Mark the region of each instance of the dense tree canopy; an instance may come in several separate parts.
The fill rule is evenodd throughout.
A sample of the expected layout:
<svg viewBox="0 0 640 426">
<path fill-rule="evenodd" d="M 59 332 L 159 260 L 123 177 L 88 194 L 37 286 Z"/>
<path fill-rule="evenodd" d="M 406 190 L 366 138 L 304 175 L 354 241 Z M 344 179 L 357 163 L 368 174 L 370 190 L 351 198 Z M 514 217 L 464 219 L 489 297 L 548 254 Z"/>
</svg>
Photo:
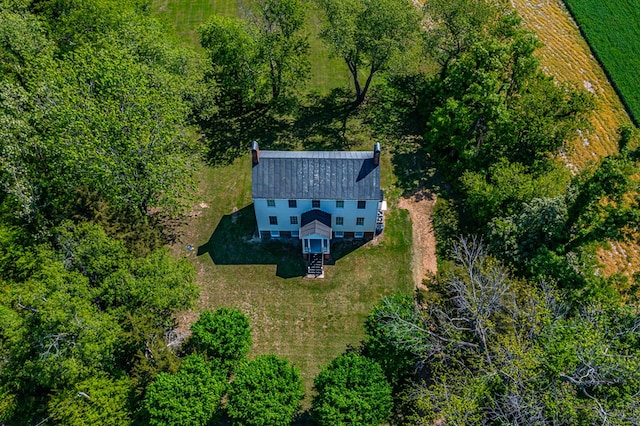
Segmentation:
<svg viewBox="0 0 640 426">
<path fill-rule="evenodd" d="M 423 307 L 415 305 L 413 314 L 407 314 L 399 299 L 389 299 L 378 309 L 379 327 L 393 340 L 400 350 L 410 350 L 416 357 L 415 367 L 423 372 L 416 377 L 407 406 L 415 411 L 411 421 L 418 423 L 446 422 L 456 424 L 595 424 L 606 419 L 613 424 L 633 424 L 638 421 L 640 413 L 634 399 L 640 389 L 640 372 L 636 358 L 640 348 L 637 343 L 640 318 L 632 310 L 618 306 L 600 308 L 593 305 L 580 308 L 575 314 L 569 313 L 567 305 L 550 285 L 539 286 L 513 278 L 504 267 L 489 256 L 480 242 L 462 239 L 452 250 L 455 265 L 440 274 L 431 285 L 430 303 Z"/>
<path fill-rule="evenodd" d="M 265 84 L 258 55 L 257 35 L 253 33 L 243 20 L 232 17 L 226 17 L 214 15 L 208 22 L 200 26 L 199 30 L 202 46 L 206 51 L 212 67 L 210 73 L 209 80 L 219 88 L 219 103 L 223 105 L 228 102 L 232 106 L 247 107 L 264 98 L 264 90 Z"/>
<path fill-rule="evenodd" d="M 148 379 L 138 377 L 139 366 L 143 364 L 148 377 L 154 376 L 158 370 L 171 368 L 171 357 L 175 357 L 166 347 L 165 334 L 173 325 L 172 317 L 176 311 L 187 308 L 197 295 L 191 267 L 183 261 L 174 260 L 165 250 L 155 251 L 147 258 L 134 258 L 121 242 L 110 239 L 98 225 L 66 225 L 59 232 L 56 245 L 34 243 L 22 230 L 5 226 L 1 227 L 0 274 L 3 278 L 0 294 L 3 328 L 0 384 L 3 391 L 2 418 L 29 423 L 37 423 L 38 416 L 46 417 L 44 410 L 49 406 L 50 413 L 72 423 L 82 413 L 92 416 L 106 416 L 114 407 L 105 401 L 110 398 L 122 401 L 130 386 L 124 378 L 129 374 L 135 384 Z M 88 407 L 70 397 L 74 389 L 94 396 L 98 402 Z M 99 382 L 91 381 L 91 377 L 100 377 L 103 383 L 113 383 L 113 389 L 95 389 Z M 129 404 L 122 404 L 122 419 L 129 416 Z"/>
<path fill-rule="evenodd" d="M 252 341 L 249 322 L 245 315 L 237 309 L 220 308 L 215 311 L 203 311 L 197 321 L 191 325 L 192 334 L 189 343 L 196 351 L 212 358 L 216 358 L 220 361 L 234 363 L 246 355 L 250 349 Z"/>
<path fill-rule="evenodd" d="M 298 0 L 254 0 L 246 2 L 247 19 L 242 19 L 215 15 L 199 28 L 202 46 L 206 51 L 212 67 L 209 78 L 210 82 L 219 88 L 223 105 L 242 109 L 251 107 L 258 102 L 265 102 L 269 100 L 266 92 L 270 90 L 270 100 L 277 100 L 289 94 L 299 92 L 299 84 L 309 78 L 310 68 L 308 53 L 309 44 L 303 30 L 305 19 L 304 3 Z"/>
<path fill-rule="evenodd" d="M 263 355 L 254 360 L 245 362 L 238 367 L 229 388 L 227 410 L 230 417 L 235 423 L 250 426 L 280 425 L 285 426 L 290 425 L 300 407 L 300 403 L 304 394 L 303 386 L 297 370 L 287 361 L 272 355 Z"/>
<path fill-rule="evenodd" d="M 374 425 L 381 425 L 390 417 L 392 405 L 392 389 L 385 377 L 379 364 L 369 359 L 354 353 L 347 353 L 336 358 L 317 376 L 314 382 L 314 387 L 317 393 L 313 400 L 312 407 L 312 413 L 320 425 L 343 425 L 347 424 Z"/>
<path fill-rule="evenodd" d="M 184 359 L 177 374 L 160 373 L 154 382 L 148 386 L 144 407 L 148 413 L 150 425 L 165 426 L 195 425 L 204 426 L 210 424 L 220 407 L 222 398 L 227 386 L 225 371 L 217 368 L 199 355 L 190 355 Z"/>
<path fill-rule="evenodd" d="M 3 8 L 1 12 L 6 17 L 0 25 L 0 31 L 4 33 L 1 57 L 8 59 L 0 83 L 2 104 L 0 119 L 3 124 L 3 144 L 0 153 L 0 176 L 2 188 L 10 197 L 13 209 L 23 220 L 40 225 L 66 217 L 73 208 L 79 191 L 97 193 L 113 208 L 146 217 L 152 207 L 175 213 L 190 186 L 195 146 L 188 132 L 187 121 L 197 98 L 201 72 L 195 56 L 165 40 L 157 23 L 136 8 L 140 5 L 105 0 L 96 2 L 39 2 L 34 13 Z"/>
<path fill-rule="evenodd" d="M 481 38 L 472 38 L 471 44 L 447 61 L 447 71 L 432 80 L 431 92 L 426 95 L 430 101 L 425 139 L 427 150 L 440 160 L 453 165 L 452 171 L 460 175 L 464 170 L 482 171 L 503 158 L 527 166 L 539 166 L 562 147 L 565 140 L 586 123 L 586 113 L 592 110 L 592 100 L 587 93 L 557 83 L 540 71 L 538 59 L 532 54 L 540 45 L 534 35 L 523 29 L 517 17 L 510 13 L 500 16 L 498 22 L 489 21 L 482 26 L 486 31 Z M 463 7 L 463 3 L 449 3 L 449 7 Z"/>
<path fill-rule="evenodd" d="M 192 326 L 190 338 L 177 334 L 176 313 L 190 308 L 198 294 L 192 265 L 168 252 L 157 218 L 179 212 L 194 185 L 192 174 L 201 157 L 200 125 L 223 111 L 235 127 L 241 114 L 262 115 L 264 105 L 298 94 L 309 73 L 306 4 L 298 0 L 257 0 L 245 3 L 243 19 L 214 16 L 199 29 L 204 54 L 178 44 L 169 30 L 149 13 L 149 0 L 0 0 L 0 424 L 98 424 L 207 425 L 217 423 L 219 414 L 237 424 L 290 425 L 299 411 L 303 388 L 298 371 L 289 362 L 269 354 L 246 360 L 252 342 L 248 318 L 235 308 L 204 311 Z M 386 423 L 395 407 L 407 424 L 640 424 L 640 320 L 636 309 L 638 277 L 606 276 L 599 267 L 595 251 L 615 239 L 637 241 L 640 222 L 637 173 L 640 156 L 638 129 L 621 128 L 619 151 L 573 176 L 556 160 L 593 108 L 593 96 L 545 76 L 534 53 L 540 44 L 503 0 L 428 0 L 422 7 L 404 0 L 319 0 L 322 39 L 347 65 L 356 90 L 355 107 L 374 94 L 385 129 L 394 128 L 394 137 L 410 127 L 419 149 L 443 171 L 453 195 L 442 192 L 435 209 L 441 271 L 416 298 L 394 295 L 375 305 L 365 323 L 366 337 L 361 347 L 336 358 L 316 378 L 311 414 L 322 425 Z M 369 91 L 373 77 L 410 60 L 406 52 L 420 42 L 427 53 L 413 75 L 385 81 L 378 93 Z M 449 245 L 459 234 L 479 234 L 483 238 L 462 238 Z M 412 171 L 397 169 L 399 180 Z M 394 121 L 384 112 L 394 108 Z"/>
</svg>

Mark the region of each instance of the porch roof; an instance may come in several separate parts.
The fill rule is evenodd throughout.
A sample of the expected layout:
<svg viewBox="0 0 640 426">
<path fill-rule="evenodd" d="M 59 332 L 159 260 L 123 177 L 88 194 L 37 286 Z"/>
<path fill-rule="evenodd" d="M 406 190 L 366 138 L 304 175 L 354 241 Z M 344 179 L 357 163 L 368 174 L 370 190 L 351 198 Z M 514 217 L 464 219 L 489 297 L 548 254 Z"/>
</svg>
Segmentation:
<svg viewBox="0 0 640 426">
<path fill-rule="evenodd" d="M 301 226 L 299 235 L 301 239 L 313 235 L 318 235 L 324 238 L 331 239 L 332 235 L 331 222 L 331 216 L 330 214 L 320 210 L 311 210 L 301 215 Z"/>
</svg>

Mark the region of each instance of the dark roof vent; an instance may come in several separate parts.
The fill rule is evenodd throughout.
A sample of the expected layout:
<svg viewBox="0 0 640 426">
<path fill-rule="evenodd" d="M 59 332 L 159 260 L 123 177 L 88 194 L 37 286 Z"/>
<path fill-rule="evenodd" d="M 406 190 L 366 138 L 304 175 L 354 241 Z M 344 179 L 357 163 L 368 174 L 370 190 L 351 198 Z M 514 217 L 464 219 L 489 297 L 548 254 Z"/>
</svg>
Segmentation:
<svg viewBox="0 0 640 426">
<path fill-rule="evenodd" d="M 259 163 L 259 158 L 260 154 L 259 145 L 257 141 L 252 142 L 252 165 L 255 166 Z"/>
<path fill-rule="evenodd" d="M 380 149 L 380 145 L 379 143 L 375 143 L 374 148 L 374 157 L 373 155 L 374 165 L 377 166 L 378 166 L 380 161 L 380 153 L 381 153 Z"/>
</svg>

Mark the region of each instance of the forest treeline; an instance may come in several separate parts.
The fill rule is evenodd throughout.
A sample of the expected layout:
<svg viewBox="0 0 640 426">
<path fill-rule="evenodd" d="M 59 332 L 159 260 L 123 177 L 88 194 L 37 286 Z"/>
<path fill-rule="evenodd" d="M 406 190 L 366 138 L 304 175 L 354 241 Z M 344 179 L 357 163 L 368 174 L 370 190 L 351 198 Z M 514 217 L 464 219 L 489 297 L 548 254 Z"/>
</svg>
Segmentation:
<svg viewBox="0 0 640 426">
<path fill-rule="evenodd" d="M 189 308 L 198 298 L 194 269 L 185 259 L 175 259 L 163 246 L 164 240 L 159 228 L 160 218 L 178 211 L 188 197 L 200 148 L 192 133 L 193 112 L 205 101 L 202 60 L 192 49 L 182 48 L 148 12 L 148 3 L 140 1 L 109 1 L 54 0 L 50 1 L 0 1 L 0 187 L 0 278 L 1 355 L 0 368 L 0 423 L 9 424 L 127 424 L 134 420 L 147 386 L 160 371 L 176 371 L 180 362 L 173 347 L 176 312 Z"/>
<path fill-rule="evenodd" d="M 362 345 L 348 349 L 317 375 L 308 417 L 299 412 L 304 393 L 299 373 L 288 361 L 269 354 L 249 360 L 251 323 L 239 311 L 224 308 L 201 313 L 186 341 L 176 334 L 175 314 L 193 306 L 199 294 L 192 265 L 163 249 L 171 230 L 165 225 L 182 212 L 195 186 L 194 171 L 212 157 L 203 134 L 215 134 L 221 119 L 251 113 L 296 115 L 310 67 L 305 3 L 295 0 L 258 0 L 248 4 L 244 18 L 214 17 L 199 28 L 203 51 L 184 46 L 152 14 L 146 0 L 1 0 L 0 5 L 0 355 L 0 422 L 7 424 L 289 424 L 306 419 L 322 425 L 353 424 L 633 424 L 640 424 L 640 320 L 637 309 L 639 276 L 602 276 L 595 252 L 612 241 L 637 240 L 639 218 L 637 177 L 640 137 L 635 127 L 620 129 L 619 152 L 572 175 L 561 156 L 578 131 L 585 131 L 598 100 L 586 91 L 560 83 L 544 73 L 534 53 L 541 43 L 524 28 L 508 3 L 498 0 L 427 0 L 421 9 L 406 0 L 317 0 L 322 17 L 320 36 L 335 57 L 342 58 L 352 76 L 353 92 L 342 112 L 360 116 L 375 137 L 391 142 L 397 159 L 408 153 L 415 170 L 397 170 L 399 187 L 409 193 L 426 182 L 424 163 L 433 164 L 445 178 L 434 212 L 440 272 L 425 283 L 429 291 L 383 299 L 370 313 Z"/>
</svg>

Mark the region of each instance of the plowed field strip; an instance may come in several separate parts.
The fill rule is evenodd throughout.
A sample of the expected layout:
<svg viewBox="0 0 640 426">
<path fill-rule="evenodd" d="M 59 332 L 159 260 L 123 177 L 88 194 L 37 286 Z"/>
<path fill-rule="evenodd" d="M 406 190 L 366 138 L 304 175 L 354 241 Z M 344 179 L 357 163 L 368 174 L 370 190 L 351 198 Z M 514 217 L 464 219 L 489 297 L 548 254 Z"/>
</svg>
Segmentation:
<svg viewBox="0 0 640 426">
<path fill-rule="evenodd" d="M 577 25 L 561 0 L 511 0 L 513 5 L 521 16 L 526 27 L 537 33 L 544 46 L 538 52 L 543 68 L 560 81 L 573 83 L 594 93 L 597 99 L 597 108 L 591 119 L 593 127 L 592 131 L 576 137 L 568 150 L 567 162 L 576 170 L 601 157 L 617 151 L 618 130 L 621 125 L 632 123 L 617 95 L 597 60 L 593 56 L 587 43 L 582 37 Z M 640 260 L 640 249 L 639 244 L 613 242 L 610 250 L 599 250 L 599 258 L 604 266 L 602 271 L 607 277 L 619 272 L 630 275 L 639 270 Z"/>
<path fill-rule="evenodd" d="M 579 169 L 595 159 L 617 151 L 617 136 L 619 127 L 624 124 L 631 124 L 623 106 L 601 67 L 592 54 L 588 45 L 581 35 L 577 26 L 561 0 L 512 0 L 513 5 L 524 20 L 524 25 L 536 33 L 545 46 L 538 52 L 543 68 L 560 81 L 572 83 L 579 87 L 583 87 L 596 95 L 597 101 L 597 108 L 591 119 L 593 131 L 577 136 L 569 148 L 567 158 L 570 163 Z"/>
</svg>

